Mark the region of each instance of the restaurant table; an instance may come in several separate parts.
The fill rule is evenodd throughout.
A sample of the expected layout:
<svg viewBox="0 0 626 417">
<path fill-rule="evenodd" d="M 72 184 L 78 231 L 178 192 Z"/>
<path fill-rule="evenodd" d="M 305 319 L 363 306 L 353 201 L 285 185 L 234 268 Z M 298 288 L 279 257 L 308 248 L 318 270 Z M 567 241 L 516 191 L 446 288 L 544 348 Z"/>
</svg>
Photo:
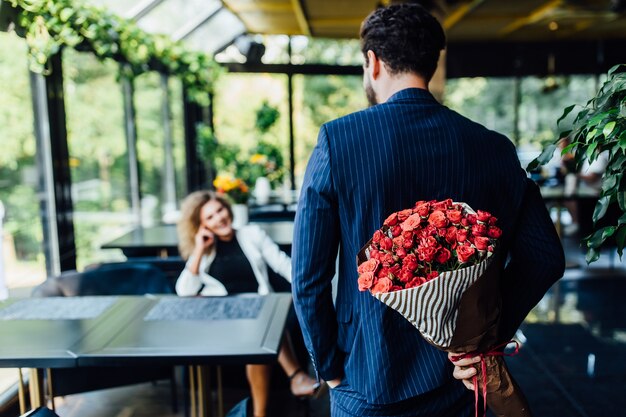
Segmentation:
<svg viewBox="0 0 626 417">
<path fill-rule="evenodd" d="M 270 363 L 276 360 L 291 300 L 290 294 L 273 293 L 266 296 L 250 295 L 219 297 L 136 296 L 92 297 L 58 297 L 9 300 L 0 303 L 0 367 L 33 368 L 30 375 L 31 404 L 33 408 L 42 405 L 45 390 L 40 379 L 41 370 L 45 369 L 48 380 L 47 389 L 53 398 L 51 368 L 102 366 L 147 365 L 189 365 L 192 415 L 205 416 L 207 404 L 206 397 L 207 365 L 262 363 Z M 223 415 L 220 370 L 218 366 L 218 414 Z M 24 388 L 20 370 L 20 407 L 25 410 Z"/>
<path fill-rule="evenodd" d="M 156 256 L 161 257 L 169 257 L 178 255 L 178 238 L 176 230 L 176 225 L 160 225 L 146 228 L 140 227 L 135 229 L 116 239 L 101 246 L 104 249 L 121 249 L 125 256 L 129 258 L 136 257 Z M 270 237 L 284 250 L 289 249 L 292 242 L 293 232 L 293 221 L 264 221 L 262 222 L 251 222 L 266 231 Z"/>
</svg>

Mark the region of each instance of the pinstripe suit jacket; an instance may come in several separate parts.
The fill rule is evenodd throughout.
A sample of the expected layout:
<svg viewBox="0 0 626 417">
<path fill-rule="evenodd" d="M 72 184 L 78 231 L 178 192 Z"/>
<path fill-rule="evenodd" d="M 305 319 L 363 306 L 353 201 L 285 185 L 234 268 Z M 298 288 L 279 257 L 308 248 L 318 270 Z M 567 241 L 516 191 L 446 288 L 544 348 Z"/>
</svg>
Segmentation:
<svg viewBox="0 0 626 417">
<path fill-rule="evenodd" d="M 294 304 L 302 327 L 304 338 L 318 376 L 326 380 L 343 377 L 371 403 L 382 404 L 395 402 L 427 392 L 449 381 L 453 372 L 445 354 L 430 346 L 407 321 L 366 292 L 358 292 L 355 256 L 390 213 L 412 206 L 415 201 L 447 198 L 467 202 L 472 208 L 489 211 L 499 219 L 498 224 L 503 230 L 503 247 L 509 257 L 503 276 L 503 296 L 502 329 L 503 339 L 512 335 L 527 313 L 540 299 L 553 282 L 562 276 L 564 260 L 561 244 L 536 186 L 528 180 L 519 162 L 513 145 L 507 138 L 465 118 L 438 103 L 427 90 L 407 89 L 398 92 L 386 102 L 325 124 L 320 131 L 318 141 L 307 166 L 296 217 L 292 258 Z M 340 245 L 337 297 L 334 306 L 330 287 Z"/>
</svg>

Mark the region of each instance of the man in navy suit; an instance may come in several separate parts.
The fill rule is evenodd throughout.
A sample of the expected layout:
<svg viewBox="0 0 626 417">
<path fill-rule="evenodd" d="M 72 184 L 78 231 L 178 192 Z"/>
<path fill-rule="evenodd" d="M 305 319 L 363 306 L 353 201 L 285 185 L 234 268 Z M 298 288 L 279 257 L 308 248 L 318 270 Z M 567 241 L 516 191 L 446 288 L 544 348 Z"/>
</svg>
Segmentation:
<svg viewBox="0 0 626 417">
<path fill-rule="evenodd" d="M 451 198 L 495 215 L 502 230 L 501 246 L 508 258 L 502 278 L 503 307 L 500 332 L 504 341 L 509 339 L 530 310 L 563 273 L 564 257 L 560 242 L 537 188 L 525 175 L 512 144 L 507 138 L 467 119 L 438 103 L 428 91 L 428 83 L 436 68 L 440 52 L 445 46 L 445 37 L 439 22 L 420 6 L 404 4 L 380 8 L 367 17 L 360 30 L 364 60 L 364 85 L 371 107 L 330 122 L 321 127 L 317 144 L 308 163 L 296 217 L 293 250 L 293 287 L 294 303 L 317 377 L 326 380 L 331 389 L 331 411 L 333 416 L 465 416 L 473 413 L 473 397 L 460 381 L 472 377 L 474 368 L 463 369 L 473 360 L 462 361 L 455 369 L 444 353 L 429 345 L 409 322 L 366 292 L 358 292 L 355 256 L 390 213 L 413 206 L 416 201 Z M 335 273 L 339 251 L 337 295 L 333 304 L 331 281 Z"/>
</svg>

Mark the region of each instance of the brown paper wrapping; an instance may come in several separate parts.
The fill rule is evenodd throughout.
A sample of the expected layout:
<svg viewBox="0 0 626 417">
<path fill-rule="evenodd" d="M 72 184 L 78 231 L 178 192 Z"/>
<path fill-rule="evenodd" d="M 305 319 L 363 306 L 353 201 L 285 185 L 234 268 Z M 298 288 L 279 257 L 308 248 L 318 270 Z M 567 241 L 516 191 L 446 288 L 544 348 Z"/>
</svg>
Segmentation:
<svg viewBox="0 0 626 417">
<path fill-rule="evenodd" d="M 459 355 L 468 353 L 483 354 L 486 367 L 487 405 L 496 416 L 517 417 L 532 417 L 527 401 L 520 388 L 513 379 L 502 356 L 490 356 L 489 352 L 495 347 L 503 343 L 498 334 L 498 328 L 501 306 L 500 283 L 503 266 L 501 257 L 497 255 L 483 262 L 490 262 L 482 274 L 476 276 L 472 284 L 455 299 L 449 300 L 447 305 L 441 308 L 457 309 L 456 323 L 453 327 L 452 337 L 448 340 L 437 343 L 423 331 L 424 327 L 419 318 L 411 320 L 406 312 L 406 303 L 401 307 L 397 306 L 402 297 L 411 297 L 414 308 L 419 308 L 419 303 L 424 300 L 420 296 L 420 292 L 432 290 L 427 287 L 432 281 L 415 288 L 374 296 L 401 314 L 415 326 L 429 342 L 439 349 Z M 454 286 L 459 284 L 452 279 L 447 279 L 444 272 L 435 280 L 443 280 L 432 284 Z M 477 363 L 478 386 L 479 398 L 482 397 L 483 376 L 481 370 L 481 363 Z M 357 256 L 357 265 L 367 260 L 369 241 Z"/>
</svg>

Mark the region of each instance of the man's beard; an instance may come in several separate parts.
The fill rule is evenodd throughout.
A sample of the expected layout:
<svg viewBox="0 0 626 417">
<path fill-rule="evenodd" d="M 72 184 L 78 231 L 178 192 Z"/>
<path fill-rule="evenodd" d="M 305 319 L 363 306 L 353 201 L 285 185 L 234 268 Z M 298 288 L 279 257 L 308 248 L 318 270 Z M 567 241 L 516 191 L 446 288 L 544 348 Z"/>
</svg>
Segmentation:
<svg viewBox="0 0 626 417">
<path fill-rule="evenodd" d="M 370 106 L 374 106 L 378 104 L 377 97 L 376 99 L 376 94 L 368 79 L 365 80 L 364 86 L 365 92 L 368 102 Z"/>
</svg>

